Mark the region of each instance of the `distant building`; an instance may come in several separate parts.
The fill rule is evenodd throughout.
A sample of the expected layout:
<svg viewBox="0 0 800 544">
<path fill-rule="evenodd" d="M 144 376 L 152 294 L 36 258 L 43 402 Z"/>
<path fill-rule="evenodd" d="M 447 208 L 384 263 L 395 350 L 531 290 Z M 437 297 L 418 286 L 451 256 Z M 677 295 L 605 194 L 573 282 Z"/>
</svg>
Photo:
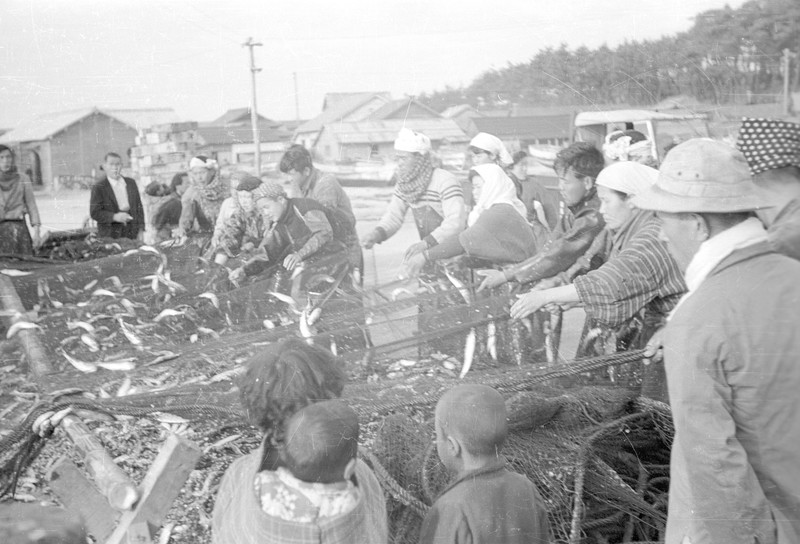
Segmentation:
<svg viewBox="0 0 800 544">
<path fill-rule="evenodd" d="M 208 123 L 201 123 L 197 129 L 197 153 L 206 155 L 218 161 L 221 166 L 232 164 L 254 165 L 255 153 L 250 113 L 250 108 L 239 108 L 230 110 L 217 119 Z M 280 158 L 290 142 L 292 134 L 282 123 L 258 115 L 258 124 L 262 166 L 262 170 L 272 167 Z"/>
<path fill-rule="evenodd" d="M 470 134 L 481 132 L 493 134 L 502 140 L 510 151 L 527 150 L 529 145 L 545 145 L 564 146 L 569 144 L 572 132 L 573 115 L 569 113 L 552 115 L 542 115 L 523 117 L 472 117 L 471 122 L 475 129 Z"/>
<path fill-rule="evenodd" d="M 460 127 L 452 120 L 439 117 L 427 118 L 388 118 L 390 119 L 331 123 L 323 126 L 314 149 L 318 157 L 330 161 L 342 161 L 391 160 L 394 154 L 393 144 L 400 129 L 406 127 L 426 134 L 431 140 L 434 151 L 442 147 L 466 147 L 469 139 Z"/>
<path fill-rule="evenodd" d="M 130 167 L 128 152 L 135 144 L 135 139 L 139 132 L 155 125 L 179 121 L 178 115 L 171 108 L 151 109 L 101 109 L 94 107 L 41 115 L 19 126 L 0 136 L 0 142 L 16 149 L 19 169 L 29 174 L 35 185 L 49 186 L 57 180 L 67 181 L 71 178 L 81 178 L 90 179 L 96 176 L 105 154 L 110 151 L 118 153 L 122 158 L 124 167 Z"/>
<path fill-rule="evenodd" d="M 392 101 L 390 92 L 360 92 L 358 93 L 327 93 L 323 102 L 323 111 L 316 117 L 300 125 L 296 130 L 292 139 L 294 143 L 300 144 L 309 149 L 313 148 L 324 126 L 331 123 L 361 121 L 367 119 L 374 112 Z"/>
</svg>

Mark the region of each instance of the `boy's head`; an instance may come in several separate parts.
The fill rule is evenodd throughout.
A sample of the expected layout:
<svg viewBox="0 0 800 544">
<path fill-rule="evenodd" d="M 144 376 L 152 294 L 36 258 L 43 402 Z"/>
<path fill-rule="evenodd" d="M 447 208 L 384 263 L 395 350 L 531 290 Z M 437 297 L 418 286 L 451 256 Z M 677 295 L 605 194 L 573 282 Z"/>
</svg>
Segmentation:
<svg viewBox="0 0 800 544">
<path fill-rule="evenodd" d="M 554 162 L 554 169 L 559 178 L 559 186 L 562 198 L 568 207 L 579 203 L 589 192 L 593 188 L 595 179 L 605 165 L 605 160 L 602 153 L 589 142 L 576 142 L 568 147 L 559 151 Z"/>
<path fill-rule="evenodd" d="M 281 455 L 286 468 L 299 480 L 307 482 L 330 483 L 343 481 L 351 475 L 354 469 L 358 445 L 359 427 L 357 414 L 341 400 L 331 400 L 312 404 L 302 409 L 292 416 L 286 424 L 284 445 Z"/>
<path fill-rule="evenodd" d="M 465 463 L 479 462 L 497 457 L 505 441 L 507 433 L 506 411 L 503 397 L 494 389 L 486 385 L 469 384 L 454 387 L 443 395 L 437 404 L 435 421 L 437 440 L 437 453 L 448 471 L 458 472 L 464 468 Z"/>
</svg>

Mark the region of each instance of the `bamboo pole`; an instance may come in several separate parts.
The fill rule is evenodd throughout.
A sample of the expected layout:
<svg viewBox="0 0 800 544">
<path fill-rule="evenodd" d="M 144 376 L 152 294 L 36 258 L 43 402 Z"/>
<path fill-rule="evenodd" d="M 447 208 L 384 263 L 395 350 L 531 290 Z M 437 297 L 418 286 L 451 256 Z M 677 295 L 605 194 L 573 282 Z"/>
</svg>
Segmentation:
<svg viewBox="0 0 800 544">
<path fill-rule="evenodd" d="M 67 415 L 60 424 L 76 448 L 83 456 L 88 470 L 100 492 L 107 498 L 110 505 L 121 512 L 131 510 L 139 498 L 139 491 L 124 471 L 115 464 L 102 445 L 89 428 L 77 417 L 73 415 Z"/>
<path fill-rule="evenodd" d="M 53 371 L 45 350 L 39 339 L 37 329 L 30 329 L 17 332 L 23 349 L 28 361 L 29 370 L 37 379 Z M 24 320 L 25 309 L 12 281 L 4 275 L 0 273 L 0 299 L 5 310 L 17 313 L 5 319 L 7 327 L 11 327 L 14 323 Z"/>
</svg>

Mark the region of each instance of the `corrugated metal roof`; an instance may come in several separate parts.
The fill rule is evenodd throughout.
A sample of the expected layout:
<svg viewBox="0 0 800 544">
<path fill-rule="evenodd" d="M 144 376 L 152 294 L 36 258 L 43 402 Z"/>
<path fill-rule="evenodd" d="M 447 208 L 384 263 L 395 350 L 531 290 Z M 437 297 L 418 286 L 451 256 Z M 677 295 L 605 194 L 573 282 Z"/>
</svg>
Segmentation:
<svg viewBox="0 0 800 544">
<path fill-rule="evenodd" d="M 154 125 L 181 121 L 172 108 L 156 109 L 145 109 L 137 110 L 133 109 L 103 110 L 96 108 L 82 108 L 82 109 L 43 114 L 21 124 L 2 136 L 0 142 L 22 142 L 46 140 L 77 122 L 96 113 L 101 113 L 114 118 L 123 123 L 137 130 L 142 130 Z"/>
<path fill-rule="evenodd" d="M 304 123 L 296 129 L 296 133 L 316 132 L 322 129 L 326 124 L 340 120 L 353 111 L 377 96 L 387 102 L 389 102 L 388 93 L 370 93 L 328 93 L 336 96 L 336 100 L 331 104 L 316 117 Z"/>
<path fill-rule="evenodd" d="M 423 133 L 435 141 L 447 139 L 453 142 L 467 142 L 468 138 L 461 128 L 452 119 L 436 118 L 416 119 L 411 120 L 396 119 L 342 123 L 333 123 L 325 126 L 324 130 L 332 132 L 339 141 L 344 144 L 351 143 L 361 143 L 373 144 L 390 142 L 395 140 L 400 129 L 404 127 Z"/>
<path fill-rule="evenodd" d="M 401 113 L 411 111 L 413 116 L 417 114 L 414 110 L 424 112 L 424 118 L 437 118 L 442 116 L 439 113 L 425 105 L 415 100 L 407 98 L 391 100 L 386 104 L 369 115 L 368 120 L 380 120 L 387 119 L 399 111 Z M 420 118 L 418 117 L 410 117 L 406 114 L 405 118 Z"/>
<path fill-rule="evenodd" d="M 252 129 L 248 126 L 202 126 L 197 129 L 198 136 L 205 145 L 226 145 L 244 143 L 253 143 L 253 138 Z M 264 126 L 259 126 L 259 136 L 261 142 L 269 142 L 288 141 L 291 135 L 288 131 L 280 129 L 268 128 Z"/>
<path fill-rule="evenodd" d="M 568 138 L 570 134 L 572 118 L 571 114 L 524 117 L 473 117 L 472 121 L 480 132 L 486 132 L 494 135 L 501 139 L 519 139 L 523 140 L 534 139 Z"/>
</svg>

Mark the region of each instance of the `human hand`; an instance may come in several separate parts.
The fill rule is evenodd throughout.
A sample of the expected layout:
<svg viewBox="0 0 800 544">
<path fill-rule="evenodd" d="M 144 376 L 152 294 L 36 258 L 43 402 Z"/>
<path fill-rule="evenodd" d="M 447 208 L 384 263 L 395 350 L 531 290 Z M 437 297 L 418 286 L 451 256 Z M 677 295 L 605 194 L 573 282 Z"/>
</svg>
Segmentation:
<svg viewBox="0 0 800 544">
<path fill-rule="evenodd" d="M 549 297 L 542 291 L 529 291 L 528 293 L 517 295 L 518 299 L 512 306 L 510 310 L 510 315 L 512 319 L 520 319 L 531 314 L 550 303 Z"/>
<path fill-rule="evenodd" d="M 485 289 L 493 288 L 502 285 L 508 281 L 503 271 L 501 270 L 487 269 L 485 270 L 480 270 L 476 271 L 477 275 L 484 278 L 477 290 L 479 292 Z"/>
<path fill-rule="evenodd" d="M 407 277 L 412 278 L 418 276 L 427 261 L 423 253 L 420 252 L 413 255 L 404 262 L 406 275 Z"/>
<path fill-rule="evenodd" d="M 417 254 L 420 254 L 427 249 L 427 243 L 423 241 L 420 241 L 409 246 L 406 251 L 403 258 L 404 264 Z"/>
<path fill-rule="evenodd" d="M 664 328 L 662 327 L 656 331 L 646 345 L 643 357 L 645 358 L 645 362 L 646 364 L 650 362 L 657 363 L 663 360 L 663 334 Z"/>
<path fill-rule="evenodd" d="M 364 249 L 370 249 L 377 243 L 379 238 L 379 234 L 377 230 L 374 230 L 369 233 L 361 240 L 361 244 Z"/>
<path fill-rule="evenodd" d="M 125 212 L 118 212 L 113 215 L 113 222 L 120 223 L 126 223 L 132 221 L 133 217 L 129 213 Z"/>
<path fill-rule="evenodd" d="M 302 258 L 296 253 L 292 253 L 287 255 L 283 262 L 283 266 L 288 270 L 292 270 L 298 265 L 302 262 Z"/>
<path fill-rule="evenodd" d="M 218 265 L 224 266 L 228 261 L 228 257 L 225 253 L 222 252 L 218 253 L 214 256 L 214 263 Z"/>
<path fill-rule="evenodd" d="M 243 267 L 239 267 L 234 269 L 229 272 L 228 278 L 231 283 L 238 286 L 241 281 L 246 275 Z"/>
</svg>

